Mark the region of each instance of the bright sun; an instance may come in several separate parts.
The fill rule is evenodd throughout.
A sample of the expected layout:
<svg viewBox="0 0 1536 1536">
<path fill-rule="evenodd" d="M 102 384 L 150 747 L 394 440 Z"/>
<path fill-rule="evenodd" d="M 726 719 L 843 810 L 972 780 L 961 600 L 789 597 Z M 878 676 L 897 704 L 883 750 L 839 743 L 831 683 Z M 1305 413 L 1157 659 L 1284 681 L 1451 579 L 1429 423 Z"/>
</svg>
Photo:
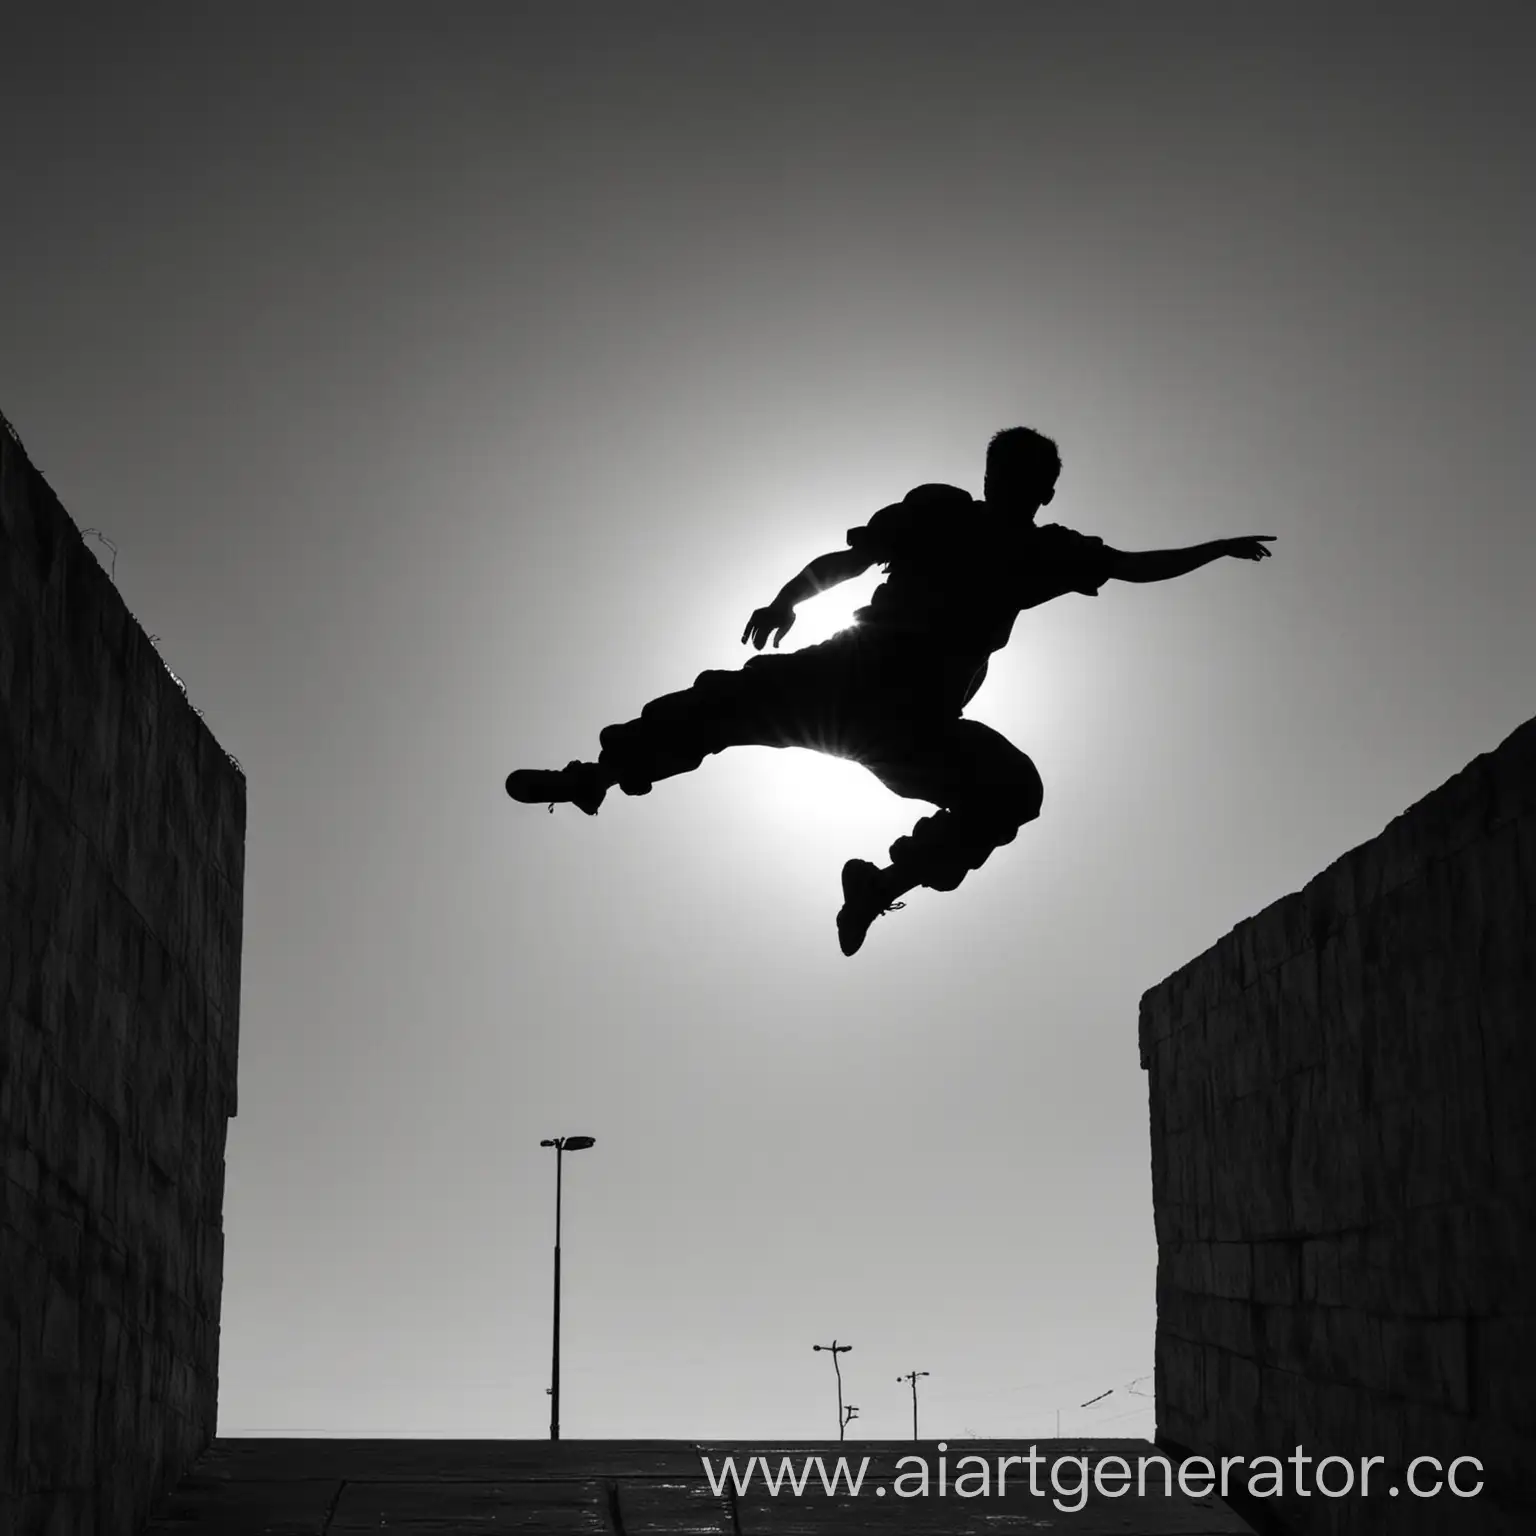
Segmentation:
<svg viewBox="0 0 1536 1536">
<path fill-rule="evenodd" d="M 783 828 L 787 835 L 807 830 L 837 838 L 839 845 L 852 839 L 882 845 L 925 810 L 918 802 L 899 800 L 860 765 L 803 748 L 760 748 L 731 754 L 748 780 L 749 801 L 758 824 Z M 803 602 L 797 610 L 796 623 L 785 642 L 785 651 L 802 649 L 831 637 L 852 623 L 854 611 L 865 604 L 883 577 L 878 569 Z"/>
<path fill-rule="evenodd" d="M 796 610 L 796 622 L 786 641 L 787 649 L 797 649 L 820 642 L 852 624 L 855 611 L 868 603 L 875 589 L 885 577 L 877 568 L 800 603 Z"/>
<path fill-rule="evenodd" d="M 861 765 L 807 749 L 751 747 L 732 752 L 722 764 L 722 787 L 736 809 L 741 837 L 772 864 L 785 864 L 801 874 L 819 870 L 828 859 L 837 868 L 848 857 L 864 857 L 883 864 L 888 847 L 933 807 L 894 795 Z"/>
<path fill-rule="evenodd" d="M 754 749 L 750 754 L 753 811 L 764 820 L 782 820 L 797 825 L 846 825 L 852 820 L 861 819 L 894 797 L 867 770 L 853 763 L 806 748 Z"/>
</svg>

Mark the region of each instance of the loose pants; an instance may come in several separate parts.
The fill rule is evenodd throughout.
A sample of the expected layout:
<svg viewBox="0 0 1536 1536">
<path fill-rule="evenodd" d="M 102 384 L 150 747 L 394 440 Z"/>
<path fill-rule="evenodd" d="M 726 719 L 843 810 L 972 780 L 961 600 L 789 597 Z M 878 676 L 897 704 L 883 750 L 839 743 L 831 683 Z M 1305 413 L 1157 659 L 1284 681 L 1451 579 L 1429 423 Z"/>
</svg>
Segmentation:
<svg viewBox="0 0 1536 1536">
<path fill-rule="evenodd" d="M 696 769 L 707 756 L 738 745 L 807 747 L 861 763 L 894 793 L 939 807 L 890 848 L 891 863 L 913 884 L 950 891 L 1040 812 L 1044 787 L 1032 761 L 997 731 L 959 715 L 969 678 L 955 675 L 954 664 L 909 639 L 889 639 L 856 627 L 796 653 L 758 655 L 736 671 L 706 671 L 687 689 L 655 699 L 635 719 L 602 730 L 600 763 L 626 794 L 646 794 L 656 781 Z"/>
</svg>

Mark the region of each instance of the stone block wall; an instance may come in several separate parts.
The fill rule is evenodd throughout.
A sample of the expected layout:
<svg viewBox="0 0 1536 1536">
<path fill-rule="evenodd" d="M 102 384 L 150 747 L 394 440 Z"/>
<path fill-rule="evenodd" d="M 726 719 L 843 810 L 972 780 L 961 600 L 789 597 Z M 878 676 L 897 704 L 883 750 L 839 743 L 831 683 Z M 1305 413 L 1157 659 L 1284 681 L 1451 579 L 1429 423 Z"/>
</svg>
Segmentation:
<svg viewBox="0 0 1536 1536">
<path fill-rule="evenodd" d="M 1371 1498 L 1264 1500 L 1244 1508 L 1280 1516 L 1274 1528 L 1301 1533 L 1532 1532 L 1536 1520 L 1536 724 L 1532 720 L 1309 883 L 1239 926 L 1141 1000 L 1140 1056 L 1149 1076 L 1153 1189 L 1158 1247 L 1157 1398 L 1159 1437 L 1202 1455 L 1342 1455 L 1386 1457 L 1372 1473 Z M 1405 1462 L 1418 1455 L 1480 1458 L 1486 1489 L 1477 1498 L 1412 1499 L 1401 1479 Z"/>
<path fill-rule="evenodd" d="M 245 779 L 205 727 L 56 497 L 0 418 L 0 1192 L 0 1532 L 29 1536 L 128 1536 L 212 1438 L 215 1428 L 226 1122 L 235 1109 L 245 810 Z"/>
</svg>

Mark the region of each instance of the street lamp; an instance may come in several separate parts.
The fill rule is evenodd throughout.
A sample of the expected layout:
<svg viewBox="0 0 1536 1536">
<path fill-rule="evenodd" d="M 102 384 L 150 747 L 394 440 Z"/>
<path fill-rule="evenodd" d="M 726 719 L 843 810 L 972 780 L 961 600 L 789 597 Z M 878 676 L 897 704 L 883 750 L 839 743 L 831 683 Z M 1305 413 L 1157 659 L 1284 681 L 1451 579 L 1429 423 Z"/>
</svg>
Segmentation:
<svg viewBox="0 0 1536 1536">
<path fill-rule="evenodd" d="M 552 1441 L 559 1441 L 560 1365 L 561 1225 L 563 1152 L 584 1150 L 595 1145 L 595 1137 L 576 1135 L 541 1140 L 540 1147 L 553 1147 L 557 1153 L 557 1186 L 554 1258 L 553 1325 L 551 1405 L 550 1437 Z"/>
<path fill-rule="evenodd" d="M 826 1351 L 832 1353 L 837 1383 L 839 1432 L 839 1440 L 843 1441 L 848 1420 L 845 1415 L 842 1394 L 841 1375 L 838 1354 L 851 1351 L 851 1345 L 839 1344 L 835 1338 L 830 1345 L 813 1345 L 813 1351 L 817 1352 Z"/>
</svg>

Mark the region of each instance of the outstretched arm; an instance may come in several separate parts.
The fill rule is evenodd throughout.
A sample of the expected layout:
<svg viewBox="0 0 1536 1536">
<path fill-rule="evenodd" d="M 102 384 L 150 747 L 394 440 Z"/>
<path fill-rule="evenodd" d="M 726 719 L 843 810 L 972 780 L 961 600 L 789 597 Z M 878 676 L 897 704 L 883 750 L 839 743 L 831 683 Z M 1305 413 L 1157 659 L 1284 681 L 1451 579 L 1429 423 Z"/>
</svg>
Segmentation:
<svg viewBox="0 0 1536 1536">
<path fill-rule="evenodd" d="M 1185 575 L 1221 557 L 1231 557 L 1257 561 L 1270 556 L 1272 552 L 1267 546 L 1274 536 L 1248 536 L 1220 540 L 1181 549 L 1118 553 L 1116 565 L 1110 573 L 1113 578 L 1138 583 L 1161 581 Z"/>
<path fill-rule="evenodd" d="M 770 604 L 754 612 L 742 636 L 742 644 L 751 643 L 759 652 L 771 635 L 775 649 L 795 621 L 795 605 L 822 591 L 861 574 L 876 562 L 876 557 L 850 548 L 819 556 L 782 588 Z"/>
</svg>

